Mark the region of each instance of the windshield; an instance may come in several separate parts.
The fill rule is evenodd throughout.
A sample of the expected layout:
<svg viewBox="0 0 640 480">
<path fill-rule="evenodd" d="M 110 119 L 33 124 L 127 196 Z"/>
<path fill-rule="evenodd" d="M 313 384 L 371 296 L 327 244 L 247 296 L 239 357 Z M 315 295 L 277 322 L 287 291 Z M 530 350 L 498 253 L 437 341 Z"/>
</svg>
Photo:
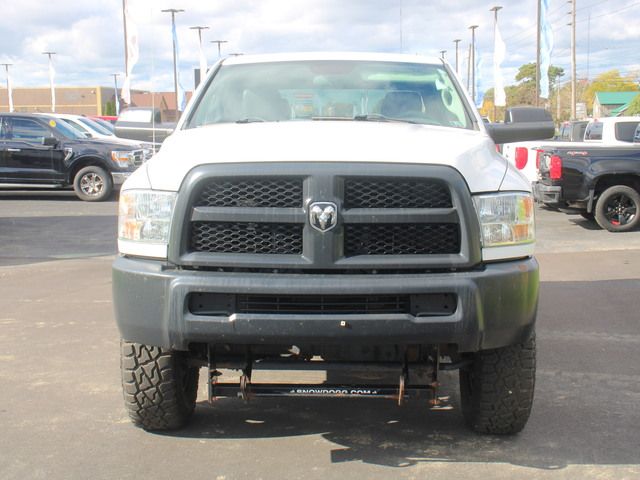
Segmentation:
<svg viewBox="0 0 640 480">
<path fill-rule="evenodd" d="M 53 128 L 67 138 L 72 139 L 86 139 L 86 136 L 80 131 L 74 127 L 71 126 L 67 123 L 61 119 L 56 118 L 56 119 L 49 123 Z"/>
<path fill-rule="evenodd" d="M 470 116 L 448 72 L 442 66 L 415 63 L 362 61 L 290 61 L 222 66 L 213 79 L 183 128 L 194 128 L 209 124 L 316 120 L 345 120 L 400 121 L 472 129 Z"/>
<path fill-rule="evenodd" d="M 110 136 L 114 134 L 106 129 L 101 125 L 90 119 L 83 117 L 77 119 L 79 123 L 81 123 L 85 126 L 94 131 L 100 134 Z"/>
</svg>

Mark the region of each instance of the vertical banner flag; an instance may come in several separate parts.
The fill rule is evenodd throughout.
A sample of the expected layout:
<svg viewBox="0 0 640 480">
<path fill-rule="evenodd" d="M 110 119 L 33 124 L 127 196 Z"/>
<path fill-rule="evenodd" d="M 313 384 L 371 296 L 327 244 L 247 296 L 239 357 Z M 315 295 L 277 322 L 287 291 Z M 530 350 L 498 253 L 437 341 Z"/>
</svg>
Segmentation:
<svg viewBox="0 0 640 480">
<path fill-rule="evenodd" d="M 55 72 L 53 64 L 52 55 L 49 55 L 49 75 L 51 94 L 51 103 L 52 113 L 55 113 L 56 100 L 55 93 L 54 81 L 55 77 Z"/>
<path fill-rule="evenodd" d="M 10 75 L 8 66 L 6 66 L 7 82 L 7 92 L 8 96 L 9 112 L 14 112 L 13 98 L 12 89 L 12 83 Z"/>
<path fill-rule="evenodd" d="M 172 29 L 173 41 L 175 46 L 176 56 L 176 80 L 178 89 L 177 93 L 178 93 L 177 103 L 178 101 L 177 109 L 183 112 L 186 106 L 186 97 L 184 87 L 181 85 L 179 71 L 179 49 L 176 30 L 175 22 L 172 22 Z"/>
<path fill-rule="evenodd" d="M 124 102 L 131 105 L 130 81 L 133 68 L 139 59 L 139 40 L 137 26 L 131 16 L 129 9 L 129 4 L 127 0 L 125 0 L 123 14 L 123 18 L 125 31 L 126 53 L 126 66 L 125 77 L 121 91 L 121 95 Z"/>
<path fill-rule="evenodd" d="M 540 27 L 541 31 L 540 60 L 540 98 L 549 98 L 549 69 L 551 61 L 551 55 L 553 48 L 553 34 L 550 23 L 548 19 L 549 4 L 550 0 L 541 0 L 541 16 Z"/>
<path fill-rule="evenodd" d="M 501 65 L 505 58 L 506 51 L 506 47 L 499 30 L 497 21 L 496 19 L 494 33 L 494 49 L 493 66 L 494 88 L 494 106 L 506 106 L 506 97 L 503 78 L 501 70 Z"/>
</svg>

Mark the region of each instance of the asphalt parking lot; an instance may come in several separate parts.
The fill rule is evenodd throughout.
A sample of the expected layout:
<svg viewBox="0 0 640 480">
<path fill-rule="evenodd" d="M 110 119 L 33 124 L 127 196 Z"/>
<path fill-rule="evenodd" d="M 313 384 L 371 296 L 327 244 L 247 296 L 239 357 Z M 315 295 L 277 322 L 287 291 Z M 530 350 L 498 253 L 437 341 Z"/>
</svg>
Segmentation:
<svg viewBox="0 0 640 480">
<path fill-rule="evenodd" d="M 120 386 L 118 334 L 112 314 L 110 265 L 115 251 L 116 201 L 94 204 L 77 201 L 71 192 L 45 194 L 1 192 L 0 203 L 0 479 L 147 478 L 279 479 L 284 478 L 420 478 L 640 479 L 640 232 L 610 234 L 578 216 L 538 209 L 538 254 L 542 279 L 538 329 L 538 375 L 534 408 L 527 428 L 515 437 L 478 436 L 465 429 L 459 409 L 435 413 L 414 402 L 400 408 L 386 400 L 269 399 L 246 404 L 236 400 L 222 400 L 212 409 L 205 403 L 205 384 L 201 383 L 194 421 L 190 428 L 168 434 L 150 434 L 132 427 L 124 411 Z M 449 374 L 442 380 L 458 407 L 457 374 Z"/>
</svg>

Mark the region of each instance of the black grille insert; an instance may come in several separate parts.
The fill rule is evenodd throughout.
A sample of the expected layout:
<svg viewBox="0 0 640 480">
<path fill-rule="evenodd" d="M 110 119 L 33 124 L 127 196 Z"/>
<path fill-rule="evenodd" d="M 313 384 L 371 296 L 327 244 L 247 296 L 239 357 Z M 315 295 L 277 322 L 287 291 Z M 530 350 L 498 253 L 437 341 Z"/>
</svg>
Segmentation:
<svg viewBox="0 0 640 480">
<path fill-rule="evenodd" d="M 227 207 L 262 207 L 285 208 L 302 208 L 303 198 L 302 178 L 293 178 L 279 177 L 277 178 L 241 179 L 231 178 L 222 178 L 209 181 L 198 196 L 194 206 Z"/>
<path fill-rule="evenodd" d="M 345 208 L 452 208 L 451 195 L 447 186 L 443 183 L 430 179 L 413 180 L 409 179 L 358 179 L 346 178 L 345 183 L 345 191 L 344 204 Z"/>
<path fill-rule="evenodd" d="M 423 254 L 457 254 L 460 250 L 460 231 L 459 224 L 445 223 L 436 223 L 432 224 L 345 224 L 345 233 L 344 250 L 346 256 L 369 255 L 400 255 Z"/>
<path fill-rule="evenodd" d="M 249 223 L 202 222 L 192 222 L 191 249 L 196 252 L 225 253 L 276 254 L 302 254 L 302 235 L 303 225 L 297 224 Z"/>
<path fill-rule="evenodd" d="M 451 315 L 456 311 L 457 301 L 456 295 L 444 293 L 423 294 L 345 295 L 292 295 L 246 294 L 192 293 L 189 297 L 189 311 L 196 315 L 231 315 L 235 313 L 254 314 L 303 314 L 307 315 L 334 314 L 410 314 L 416 316 L 430 316 Z"/>
</svg>

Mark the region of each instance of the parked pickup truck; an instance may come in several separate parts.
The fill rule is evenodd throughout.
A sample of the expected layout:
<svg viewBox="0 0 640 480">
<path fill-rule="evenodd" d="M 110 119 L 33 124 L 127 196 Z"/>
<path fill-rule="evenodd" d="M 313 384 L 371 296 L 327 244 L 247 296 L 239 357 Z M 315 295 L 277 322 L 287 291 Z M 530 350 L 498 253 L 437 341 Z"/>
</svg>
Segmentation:
<svg viewBox="0 0 640 480">
<path fill-rule="evenodd" d="M 558 135 L 553 140 L 511 143 L 503 145 L 502 153 L 510 161 L 532 182 L 537 181 L 538 177 L 537 168 L 539 161 L 538 151 L 544 146 L 554 147 L 580 148 L 579 144 L 586 148 L 599 145 L 610 146 L 620 146 L 629 145 L 634 142 L 633 134 L 640 121 L 640 117 L 607 117 L 600 119 L 594 119 L 587 121 L 565 122 Z M 576 137 L 581 130 L 585 137 Z"/>
<path fill-rule="evenodd" d="M 162 123 L 159 109 L 155 109 L 140 107 L 131 107 L 121 112 L 115 124 L 115 135 L 121 138 L 130 139 L 147 142 L 160 145 L 175 129 L 175 123 Z"/>
<path fill-rule="evenodd" d="M 584 149 L 584 143 L 577 147 L 544 147 L 542 152 L 539 173 L 539 181 L 534 184 L 535 199 L 551 207 L 579 211 L 585 218 L 593 219 L 604 229 L 614 232 L 622 232 L 634 229 L 639 226 L 640 190 L 640 145 L 618 146 L 592 146 Z"/>
<path fill-rule="evenodd" d="M 154 152 L 149 148 L 115 138 L 111 140 L 91 139 L 54 116 L 42 114 L 1 113 L 0 118 L 0 188 L 56 189 L 73 187 L 77 196 L 84 201 L 101 201 L 110 197 L 115 188 L 118 188 L 133 171 L 151 157 Z"/>
<path fill-rule="evenodd" d="M 195 409 L 200 366 L 207 369 L 208 401 L 221 397 L 252 399 L 265 396 L 387 398 L 399 403 L 420 395 L 433 410 L 452 407 L 438 392 L 440 370 L 460 370 L 461 409 L 468 425 L 480 433 L 513 434 L 525 427 L 532 404 L 535 379 L 535 323 L 538 300 L 538 264 L 533 257 L 535 236 L 532 187 L 496 150 L 495 142 L 548 138 L 554 133 L 551 121 L 485 125 L 451 68 L 442 60 L 409 55 L 316 53 L 234 57 L 223 60 L 200 85 L 176 129 L 156 156 L 125 182 L 120 198 L 118 256 L 113 265 L 114 310 L 121 337 L 122 374 L 125 404 L 133 423 L 151 431 L 185 426 Z M 269 382 L 282 370 L 327 370 L 327 383 L 309 384 Z M 220 376 L 220 369 L 239 370 L 236 382 Z M 270 375 L 255 382 L 255 370 L 273 370 Z"/>
</svg>

